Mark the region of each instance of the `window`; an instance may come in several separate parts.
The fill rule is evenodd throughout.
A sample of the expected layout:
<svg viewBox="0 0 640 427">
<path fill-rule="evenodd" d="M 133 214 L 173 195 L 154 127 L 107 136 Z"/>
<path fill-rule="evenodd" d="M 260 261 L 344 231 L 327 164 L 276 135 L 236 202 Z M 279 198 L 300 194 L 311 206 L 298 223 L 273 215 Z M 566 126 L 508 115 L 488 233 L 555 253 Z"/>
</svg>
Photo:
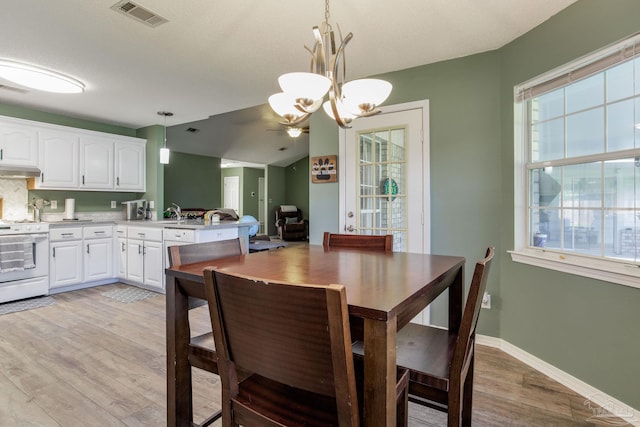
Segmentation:
<svg viewBox="0 0 640 427">
<path fill-rule="evenodd" d="M 518 261 L 633 286 L 640 286 L 640 37 L 637 35 L 523 84 L 515 88 L 516 192 L 516 240 L 512 258 Z"/>
</svg>

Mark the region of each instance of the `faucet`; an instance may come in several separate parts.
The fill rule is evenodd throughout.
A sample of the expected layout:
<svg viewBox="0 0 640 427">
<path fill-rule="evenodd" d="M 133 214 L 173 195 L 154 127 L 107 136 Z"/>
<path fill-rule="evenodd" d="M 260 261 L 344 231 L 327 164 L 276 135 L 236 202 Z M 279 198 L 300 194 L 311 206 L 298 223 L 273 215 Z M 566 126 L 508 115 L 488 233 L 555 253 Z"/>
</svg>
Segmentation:
<svg viewBox="0 0 640 427">
<path fill-rule="evenodd" d="M 176 219 L 180 220 L 181 218 L 181 210 L 180 206 L 174 203 L 171 204 L 174 206 L 171 206 L 164 211 L 167 212 L 171 212 L 173 217 L 174 214 L 176 217 Z"/>
</svg>

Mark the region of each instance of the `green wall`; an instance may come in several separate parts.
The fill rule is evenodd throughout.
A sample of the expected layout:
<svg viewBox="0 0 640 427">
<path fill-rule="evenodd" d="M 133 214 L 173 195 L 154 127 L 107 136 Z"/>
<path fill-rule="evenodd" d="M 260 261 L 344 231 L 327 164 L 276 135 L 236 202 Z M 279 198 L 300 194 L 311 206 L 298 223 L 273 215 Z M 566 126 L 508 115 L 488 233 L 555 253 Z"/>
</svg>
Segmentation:
<svg viewBox="0 0 640 427">
<path fill-rule="evenodd" d="M 290 165 L 285 168 L 285 192 L 286 204 L 294 205 L 301 209 L 304 218 L 309 219 L 309 197 L 310 171 L 309 158 L 308 156 Z"/>
<path fill-rule="evenodd" d="M 640 408 L 638 386 L 640 351 L 640 290 L 512 262 L 507 251 L 513 249 L 514 231 L 513 85 L 517 84 L 640 30 L 640 2 L 633 0 L 581 0 L 500 50 L 382 75 L 395 86 L 387 105 L 425 99 L 430 101 L 431 187 L 431 245 L 433 253 L 463 255 L 467 258 L 466 275 L 468 283 L 475 260 L 481 257 L 486 246 L 495 245 L 498 252 L 489 277 L 488 290 L 492 295 L 492 309 L 482 311 L 477 332 L 501 338 L 635 408 Z M 312 185 L 309 192 L 311 243 L 321 243 L 322 230 L 338 231 L 338 184 Z M 311 119 L 310 156 L 338 153 L 337 127 L 323 114 L 314 114 Z M 442 298 L 434 304 L 433 315 L 436 323 L 446 324 L 446 298 Z"/>
<path fill-rule="evenodd" d="M 159 212 L 175 203 L 184 208 L 199 208 L 210 209 L 221 207 L 221 177 L 220 158 L 200 156 L 172 151 L 169 164 L 163 166 L 159 164 L 159 160 L 154 163 L 164 170 L 164 206 L 158 206 Z"/>
<path fill-rule="evenodd" d="M 286 179 L 285 168 L 269 165 L 266 169 L 266 174 L 267 198 L 267 214 L 266 223 L 268 235 L 272 236 L 278 234 L 275 225 L 275 211 L 280 205 L 288 203 L 286 197 L 285 189 L 286 187 Z"/>
</svg>

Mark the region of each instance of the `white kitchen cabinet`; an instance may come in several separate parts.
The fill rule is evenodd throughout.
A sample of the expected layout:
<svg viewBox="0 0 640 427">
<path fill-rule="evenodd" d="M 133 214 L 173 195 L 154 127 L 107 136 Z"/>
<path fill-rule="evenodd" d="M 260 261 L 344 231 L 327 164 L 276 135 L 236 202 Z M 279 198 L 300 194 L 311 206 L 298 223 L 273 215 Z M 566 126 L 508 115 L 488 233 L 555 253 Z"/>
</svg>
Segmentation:
<svg viewBox="0 0 640 427">
<path fill-rule="evenodd" d="M 25 125 L 15 124 L 9 121 L 0 120 L 0 164 L 27 166 L 38 166 L 38 136 L 36 131 L 32 128 Z"/>
<path fill-rule="evenodd" d="M 131 191 L 146 192 L 146 164 L 145 160 L 146 156 L 146 149 L 143 144 L 130 142 L 115 142 L 115 190 L 124 191 Z"/>
<path fill-rule="evenodd" d="M 116 245 L 114 255 L 116 263 L 115 269 L 117 273 L 117 277 L 120 279 L 127 279 L 127 227 L 122 225 L 115 226 L 116 239 L 115 241 Z"/>
<path fill-rule="evenodd" d="M 83 258 L 82 227 L 66 228 L 51 229 L 50 234 L 50 288 L 53 289 L 79 284 L 83 282 Z"/>
<path fill-rule="evenodd" d="M 42 172 L 41 177 L 36 180 L 39 188 L 73 189 L 78 188 L 79 180 L 79 136 L 72 132 L 66 132 L 47 130 L 43 130 L 39 132 L 39 165 Z"/>
<path fill-rule="evenodd" d="M 113 278 L 113 226 L 108 225 L 104 226 L 99 226 L 83 227 L 84 259 L 84 282 L 91 282 Z"/>
<path fill-rule="evenodd" d="M 89 189 L 108 189 L 112 190 L 114 187 L 114 145 L 113 141 L 103 138 L 88 136 L 81 136 L 79 146 L 80 152 L 79 156 L 80 162 L 80 178 L 79 187 Z"/>
<path fill-rule="evenodd" d="M 164 290 L 163 280 L 164 274 L 163 270 L 162 239 L 162 229 L 151 227 L 128 227 L 127 234 L 126 256 L 127 260 L 127 281 L 149 288 L 157 290 Z"/>
</svg>

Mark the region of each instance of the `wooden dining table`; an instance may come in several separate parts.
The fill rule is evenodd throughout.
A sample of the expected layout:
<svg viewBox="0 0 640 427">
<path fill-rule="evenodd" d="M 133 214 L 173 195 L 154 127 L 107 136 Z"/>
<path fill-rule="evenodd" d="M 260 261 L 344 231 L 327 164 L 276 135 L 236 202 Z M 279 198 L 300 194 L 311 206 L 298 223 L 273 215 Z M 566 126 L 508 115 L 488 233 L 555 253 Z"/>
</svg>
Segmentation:
<svg viewBox="0 0 640 427">
<path fill-rule="evenodd" d="M 317 284 L 340 284 L 345 285 L 353 339 L 362 339 L 364 343 L 364 412 L 362 424 L 366 426 L 395 426 L 396 398 L 395 392 L 396 376 L 396 333 L 445 290 L 449 288 L 449 328 L 456 331 L 460 324 L 463 304 L 464 257 L 407 253 L 393 253 L 347 249 L 327 249 L 317 245 L 298 246 L 173 267 L 166 270 L 167 282 L 166 320 L 167 344 L 167 426 L 191 426 L 191 399 L 185 394 L 186 387 L 190 387 L 187 358 L 189 341 L 188 310 L 188 296 L 205 299 L 203 268 L 212 266 L 228 274 L 240 274 L 262 280 Z"/>
</svg>

